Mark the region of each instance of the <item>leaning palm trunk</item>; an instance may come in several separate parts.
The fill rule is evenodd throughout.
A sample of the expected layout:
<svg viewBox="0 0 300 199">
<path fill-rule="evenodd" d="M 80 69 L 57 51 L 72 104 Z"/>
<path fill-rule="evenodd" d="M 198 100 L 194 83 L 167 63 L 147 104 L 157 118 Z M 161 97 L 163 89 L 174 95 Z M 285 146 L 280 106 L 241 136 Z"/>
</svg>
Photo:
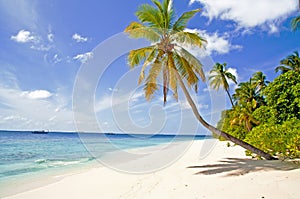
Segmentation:
<svg viewBox="0 0 300 199">
<path fill-rule="evenodd" d="M 182 89 L 185 95 L 187 100 L 191 107 L 194 114 L 200 123 L 209 130 L 213 133 L 226 139 L 227 140 L 229 140 L 236 144 L 241 146 L 246 149 L 268 160 L 276 160 L 278 159 L 265 152 L 245 142 L 230 135 L 225 132 L 222 131 L 207 123 L 202 117 L 199 113 L 197 108 L 189 93 L 186 88 L 184 83 L 180 76 L 180 74 L 175 69 L 175 73 L 180 86 Z"/>
<path fill-rule="evenodd" d="M 234 104 L 230 94 L 228 90 L 229 89 L 225 89 L 227 94 L 229 97 L 230 101 L 232 105 L 233 108 L 234 106 Z"/>
</svg>

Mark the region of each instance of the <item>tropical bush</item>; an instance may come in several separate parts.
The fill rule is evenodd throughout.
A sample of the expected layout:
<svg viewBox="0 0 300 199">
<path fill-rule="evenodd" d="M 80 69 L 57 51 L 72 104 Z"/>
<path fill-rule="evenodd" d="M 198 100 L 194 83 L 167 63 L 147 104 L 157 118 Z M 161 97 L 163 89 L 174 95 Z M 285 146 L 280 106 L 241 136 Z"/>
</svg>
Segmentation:
<svg viewBox="0 0 300 199">
<path fill-rule="evenodd" d="M 283 159 L 288 158 L 300 158 L 300 120 L 295 118 L 283 122 L 283 124 L 278 124 L 266 123 L 253 128 L 251 132 L 246 135 L 245 141 L 273 155 L 283 158 Z"/>
<path fill-rule="evenodd" d="M 291 70 L 277 77 L 264 91 L 266 98 L 268 106 L 275 111 L 275 116 L 277 119 L 277 123 L 281 123 L 292 118 L 296 118 L 300 119 L 300 72 L 298 71 Z"/>
<path fill-rule="evenodd" d="M 290 55 L 285 59 L 281 60 L 280 65 L 275 69 L 282 73 L 270 83 L 262 72 L 255 72 L 249 81 L 240 83 L 233 96 L 235 100 L 235 105 L 229 110 L 223 111 L 221 119 L 218 124 L 218 128 L 260 149 L 269 154 L 283 158 L 300 158 L 300 69 L 300 60 L 298 52 L 294 52 L 294 54 Z M 246 151 L 246 155 L 253 155 L 250 151 Z"/>
<path fill-rule="evenodd" d="M 277 120 L 275 116 L 276 111 L 268 106 L 262 106 L 253 111 L 252 115 L 260 124 L 269 123 L 275 124 Z"/>
<path fill-rule="evenodd" d="M 245 139 L 247 132 L 247 130 L 245 129 L 243 124 L 239 122 L 231 122 L 233 121 L 237 121 L 234 119 L 238 116 L 236 111 L 234 110 L 226 110 L 222 112 L 222 119 L 218 122 L 217 127 L 217 128 L 229 133 L 233 136 L 239 139 Z M 218 139 L 222 140 L 222 138 L 220 138 Z"/>
</svg>

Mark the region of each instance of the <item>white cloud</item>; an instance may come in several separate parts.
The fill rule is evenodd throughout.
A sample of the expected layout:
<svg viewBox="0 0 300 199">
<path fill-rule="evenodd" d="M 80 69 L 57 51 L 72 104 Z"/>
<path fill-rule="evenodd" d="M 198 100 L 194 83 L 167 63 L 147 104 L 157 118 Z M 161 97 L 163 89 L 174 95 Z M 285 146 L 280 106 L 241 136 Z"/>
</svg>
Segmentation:
<svg viewBox="0 0 300 199">
<path fill-rule="evenodd" d="M 71 102 L 70 95 L 66 94 L 66 90 L 60 90 L 58 89 L 56 93 L 51 93 L 45 90 L 25 91 L 22 90 L 18 87 L 6 87 L 2 85 L 0 79 L 0 119 L 1 127 L 7 129 L 20 129 L 24 130 L 41 129 L 59 130 L 63 130 L 67 131 L 74 130 L 73 114 L 70 106 Z"/>
<path fill-rule="evenodd" d="M 236 77 L 237 83 L 239 79 L 239 77 L 237 71 L 237 69 L 235 68 L 229 68 L 227 69 L 228 71 L 229 72 Z M 234 84 L 235 86 L 235 83 L 231 80 L 229 78 L 228 83 L 230 84 Z"/>
<path fill-rule="evenodd" d="M 109 95 L 104 96 L 95 103 L 95 111 L 98 112 L 108 109 L 112 109 L 113 107 L 119 111 L 123 110 L 124 107 L 128 108 L 128 102 L 130 98 L 128 94 L 122 95 L 116 94 L 116 96 L 107 96 Z M 122 108 L 120 108 L 121 106 Z"/>
<path fill-rule="evenodd" d="M 17 35 L 13 36 L 11 36 L 11 40 L 12 40 L 19 43 L 37 42 L 38 40 L 39 39 L 35 36 L 33 36 L 31 32 L 24 30 L 20 30 Z"/>
<path fill-rule="evenodd" d="M 224 33 L 223 35 L 219 35 L 217 32 L 213 33 L 208 33 L 204 30 L 192 29 L 186 29 L 185 31 L 197 33 L 203 37 L 207 40 L 207 43 L 205 47 L 205 52 L 207 55 L 211 55 L 213 53 L 222 54 L 226 54 L 230 52 L 232 50 L 238 50 L 242 48 L 242 46 L 238 45 L 234 45 L 229 41 L 228 34 Z M 189 49 L 194 55 L 199 56 L 203 56 L 199 50 L 200 49 L 196 49 L 190 48 Z"/>
<path fill-rule="evenodd" d="M 21 94 L 22 97 L 26 97 L 30 99 L 44 99 L 48 98 L 52 96 L 52 93 L 48 92 L 50 91 L 44 90 L 36 90 L 34 91 L 23 91 Z"/>
<path fill-rule="evenodd" d="M 31 45 L 30 48 L 35 50 L 42 51 L 49 51 L 53 46 L 52 45 L 42 44 L 38 44 L 36 45 Z"/>
<path fill-rule="evenodd" d="M 274 32 L 274 26 L 278 27 L 278 23 L 297 10 L 298 6 L 298 0 L 290 0 L 286 1 L 280 0 L 224 0 L 220 1 L 212 0 L 191 0 L 190 4 L 197 2 L 201 3 L 203 6 L 203 15 L 207 17 L 211 20 L 217 18 L 224 20 L 229 20 L 233 21 L 237 23 L 238 27 L 245 28 L 263 27 L 264 29 L 271 28 L 270 32 Z"/>
<path fill-rule="evenodd" d="M 201 31 L 200 35 L 201 33 L 205 39 L 206 37 L 207 43 L 206 50 L 209 55 L 215 52 L 218 54 L 226 54 L 230 52 L 230 50 L 239 49 L 240 49 L 243 47 L 239 45 L 232 45 L 228 39 L 226 34 L 222 36 L 218 35 L 218 33 L 217 32 L 213 33 L 206 33 L 205 31 Z"/>
<path fill-rule="evenodd" d="M 44 42 L 42 38 L 40 36 L 32 34 L 32 32 L 25 30 L 21 30 L 16 34 L 18 35 L 11 36 L 11 40 L 12 40 L 18 43 L 28 43 L 30 44 L 30 48 L 35 50 L 42 51 L 48 51 L 54 46 L 53 44 L 49 44 L 49 42 L 53 43 L 54 35 L 51 33 L 50 32 L 47 36 L 48 42 Z"/>
<path fill-rule="evenodd" d="M 63 60 L 58 56 L 60 55 L 56 54 L 53 56 L 53 60 L 54 64 L 61 62 Z"/>
<path fill-rule="evenodd" d="M 181 109 L 184 110 L 191 110 L 191 107 L 187 100 L 180 102 Z"/>
<path fill-rule="evenodd" d="M 98 112 L 99 112 L 112 107 L 112 97 L 108 96 L 105 96 L 103 97 L 98 101 L 95 103 L 95 111 Z"/>
<path fill-rule="evenodd" d="M 77 60 L 81 62 L 81 63 L 85 63 L 90 59 L 93 57 L 93 53 L 91 52 L 86 52 L 88 53 L 80 54 L 79 54 L 73 57 L 74 60 Z"/>
<path fill-rule="evenodd" d="M 143 90 L 139 90 L 141 91 L 137 91 L 133 93 L 130 97 L 129 101 L 131 104 L 135 104 L 140 101 L 143 101 L 144 103 L 145 95 Z"/>
<path fill-rule="evenodd" d="M 19 88 L 18 81 L 18 80 L 15 74 L 14 75 L 14 71 L 8 70 L 7 71 L 4 67 L 6 66 L 2 66 L 0 73 L 0 87 L 9 88 Z"/>
<path fill-rule="evenodd" d="M 112 92 L 118 92 L 120 90 L 117 88 L 113 88 L 109 87 L 108 90 Z"/>
<path fill-rule="evenodd" d="M 180 103 L 181 109 L 182 111 L 187 110 L 191 110 L 191 107 L 187 100 L 182 101 Z M 196 102 L 196 106 L 197 106 L 199 110 L 207 109 L 208 107 L 208 105 L 207 104 L 203 104 L 198 102 L 200 100 L 195 100 L 194 98 L 194 102 Z"/>
<path fill-rule="evenodd" d="M 277 26 L 274 24 L 269 24 L 269 33 L 275 33 L 279 31 Z"/>
<path fill-rule="evenodd" d="M 88 40 L 88 38 L 86 37 L 84 37 L 78 34 L 78 33 L 74 33 L 76 34 L 73 34 L 72 39 L 76 41 L 77 42 L 87 42 Z"/>
</svg>

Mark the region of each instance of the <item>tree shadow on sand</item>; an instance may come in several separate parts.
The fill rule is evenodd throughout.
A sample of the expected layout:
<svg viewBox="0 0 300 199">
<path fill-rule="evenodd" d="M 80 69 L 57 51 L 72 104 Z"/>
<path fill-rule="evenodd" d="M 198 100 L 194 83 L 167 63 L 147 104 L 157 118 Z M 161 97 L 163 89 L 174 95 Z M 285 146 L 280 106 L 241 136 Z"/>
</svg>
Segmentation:
<svg viewBox="0 0 300 199">
<path fill-rule="evenodd" d="M 291 170 L 300 169 L 300 164 L 295 162 L 291 162 L 278 160 L 273 161 L 263 160 L 258 160 L 238 158 L 227 158 L 227 159 L 219 161 L 219 163 L 215 164 L 211 164 L 196 166 L 190 166 L 186 168 L 193 169 L 201 169 L 201 171 L 196 172 L 195 175 L 209 175 L 225 173 L 225 176 L 235 176 L 244 175 L 252 172 L 263 171 L 275 170 L 284 171 L 289 171 Z"/>
</svg>

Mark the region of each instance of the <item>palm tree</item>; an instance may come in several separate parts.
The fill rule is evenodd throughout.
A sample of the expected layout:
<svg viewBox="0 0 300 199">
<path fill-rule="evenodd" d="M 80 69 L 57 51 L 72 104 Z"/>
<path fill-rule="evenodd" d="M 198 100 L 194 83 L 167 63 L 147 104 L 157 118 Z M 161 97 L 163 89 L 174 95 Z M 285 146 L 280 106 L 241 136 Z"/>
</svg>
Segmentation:
<svg viewBox="0 0 300 199">
<path fill-rule="evenodd" d="M 217 90 L 221 87 L 220 86 L 224 88 L 229 98 L 233 108 L 234 106 L 233 101 L 229 92 L 229 85 L 227 80 L 231 80 L 236 84 L 237 84 L 236 77 L 226 69 L 226 63 L 220 64 L 221 63 L 216 63 L 213 68 L 210 72 L 210 75 L 209 80 L 211 80 L 210 85 L 211 86 L 216 90 Z"/>
<path fill-rule="evenodd" d="M 290 70 L 300 71 L 300 59 L 298 51 L 294 51 L 294 53 L 288 56 L 284 59 L 280 61 L 280 65 L 275 69 L 276 72 L 281 71 L 282 74 L 289 71 Z"/>
<path fill-rule="evenodd" d="M 295 31 L 298 29 L 300 29 L 300 15 L 292 19 L 291 26 L 292 24 L 292 30 Z"/>
<path fill-rule="evenodd" d="M 252 83 L 250 78 L 250 81 L 246 82 L 244 82 L 240 83 L 238 88 L 236 89 L 234 94 L 233 95 L 234 100 L 239 104 L 244 103 L 251 102 L 251 101 L 256 99 L 257 95 L 258 95 L 253 84 Z"/>
<path fill-rule="evenodd" d="M 197 34 L 185 31 L 188 22 L 194 15 L 200 11 L 199 9 L 183 13 L 176 21 L 172 0 L 164 0 L 162 3 L 157 0 L 152 0 L 155 6 L 144 4 L 139 7 L 136 15 L 140 22 L 132 22 L 125 30 L 132 38 L 144 38 L 152 42 L 151 46 L 133 50 L 128 54 L 128 62 L 131 68 L 140 65 L 143 61 L 139 82 L 145 81 L 145 85 L 144 89 L 146 99 L 150 100 L 153 96 L 154 92 L 159 89 L 157 82 L 160 74 L 162 74 L 164 103 L 166 103 L 169 88 L 173 89 L 173 95 L 177 100 L 177 86 L 179 85 L 183 91 L 196 117 L 200 123 L 212 132 L 245 148 L 269 160 L 276 158 L 255 147 L 224 132 L 214 127 L 206 122 L 199 113 L 197 107 L 191 97 L 184 82 L 185 81 L 189 87 L 194 87 L 197 91 L 197 85 L 200 79 L 205 80 L 205 76 L 202 69 L 202 65 L 196 57 L 195 57 L 184 48 L 184 45 L 190 45 L 198 47 L 203 47 L 204 39 Z M 146 66 L 150 66 L 146 79 L 145 77 Z"/>
<path fill-rule="evenodd" d="M 262 90 L 263 92 L 263 90 L 270 82 L 266 80 L 266 76 L 262 73 L 264 72 L 258 71 L 256 72 L 252 75 L 251 82 L 255 85 L 253 86 L 257 87 L 258 92 L 262 93 L 261 92 Z"/>
<path fill-rule="evenodd" d="M 238 88 L 235 90 L 235 94 L 233 94 L 233 97 L 237 104 L 237 105 L 242 106 L 243 106 L 248 103 L 251 103 L 252 105 L 251 107 L 252 111 L 253 111 L 260 106 L 265 104 L 264 98 L 262 96 L 257 88 L 256 84 L 252 83 L 252 82 L 251 78 L 248 82 L 244 82 L 240 83 Z"/>
<path fill-rule="evenodd" d="M 257 106 L 256 105 L 256 102 L 253 98 L 252 102 L 248 102 L 243 104 L 243 106 L 239 106 L 235 107 L 235 112 L 237 113 L 234 118 L 230 121 L 231 124 L 235 124 L 238 123 L 239 125 L 243 125 L 249 133 L 254 125 L 259 125 L 260 122 L 253 117 L 252 115 L 253 111 L 253 107 Z"/>
</svg>

